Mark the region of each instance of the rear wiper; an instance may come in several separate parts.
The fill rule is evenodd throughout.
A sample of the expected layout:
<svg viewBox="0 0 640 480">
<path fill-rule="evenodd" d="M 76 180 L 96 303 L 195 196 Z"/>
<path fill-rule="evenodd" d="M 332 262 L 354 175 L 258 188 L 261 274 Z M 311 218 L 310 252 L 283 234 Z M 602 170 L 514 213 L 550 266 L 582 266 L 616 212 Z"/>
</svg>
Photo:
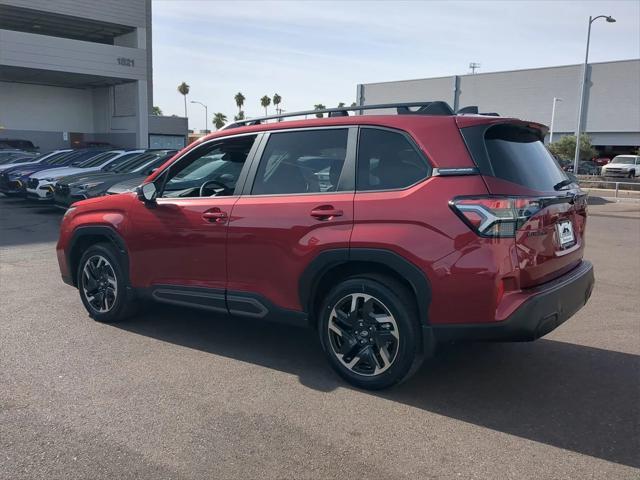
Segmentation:
<svg viewBox="0 0 640 480">
<path fill-rule="evenodd" d="M 561 189 L 574 183 L 574 181 L 570 179 L 565 179 L 555 185 L 554 185 L 553 189 L 557 191 Z"/>
</svg>

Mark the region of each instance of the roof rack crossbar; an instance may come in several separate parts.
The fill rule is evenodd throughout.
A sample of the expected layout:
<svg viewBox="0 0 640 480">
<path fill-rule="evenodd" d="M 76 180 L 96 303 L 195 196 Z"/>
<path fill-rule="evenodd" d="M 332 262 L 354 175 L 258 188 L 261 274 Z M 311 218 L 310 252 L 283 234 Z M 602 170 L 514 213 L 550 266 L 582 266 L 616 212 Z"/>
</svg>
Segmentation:
<svg viewBox="0 0 640 480">
<path fill-rule="evenodd" d="M 233 121 L 222 128 L 226 129 L 249 125 L 257 125 L 268 120 L 278 120 L 289 117 L 305 116 L 329 113 L 329 117 L 344 116 L 348 116 L 348 111 L 357 111 L 361 114 L 364 110 L 387 109 L 395 109 L 399 114 L 432 115 L 455 115 L 455 113 L 447 103 L 443 101 L 433 101 L 429 102 L 413 102 L 365 105 L 350 107 L 344 107 L 283 113 L 279 114 Z M 410 110 L 410 107 L 417 108 L 417 110 Z"/>
</svg>

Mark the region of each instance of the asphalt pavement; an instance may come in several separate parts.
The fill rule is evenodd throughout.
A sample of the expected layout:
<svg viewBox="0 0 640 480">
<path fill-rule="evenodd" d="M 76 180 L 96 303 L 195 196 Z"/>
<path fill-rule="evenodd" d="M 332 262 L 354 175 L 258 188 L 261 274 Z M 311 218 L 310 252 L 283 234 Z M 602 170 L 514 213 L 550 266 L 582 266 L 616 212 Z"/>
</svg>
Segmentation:
<svg viewBox="0 0 640 480">
<path fill-rule="evenodd" d="M 330 371 L 312 331 L 166 306 L 146 307 L 141 315 L 119 325 L 102 325 L 89 319 L 75 290 L 61 282 L 54 249 L 61 212 L 45 207 L 0 197 L 0 479 L 330 479 L 640 479 L 640 204 L 597 201 L 590 208 L 586 256 L 595 264 L 597 285 L 588 305 L 557 330 L 535 343 L 446 345 L 411 380 L 392 390 L 374 393 L 351 388 Z"/>
</svg>

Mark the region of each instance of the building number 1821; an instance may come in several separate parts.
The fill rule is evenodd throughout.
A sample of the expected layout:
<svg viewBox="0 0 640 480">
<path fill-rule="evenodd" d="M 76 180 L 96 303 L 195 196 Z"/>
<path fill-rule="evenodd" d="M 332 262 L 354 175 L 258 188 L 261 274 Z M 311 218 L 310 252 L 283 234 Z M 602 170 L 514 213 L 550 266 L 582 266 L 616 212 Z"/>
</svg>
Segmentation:
<svg viewBox="0 0 640 480">
<path fill-rule="evenodd" d="M 118 64 L 123 66 L 134 67 L 135 65 L 134 59 L 132 59 L 124 57 L 118 57 L 117 60 Z"/>
</svg>

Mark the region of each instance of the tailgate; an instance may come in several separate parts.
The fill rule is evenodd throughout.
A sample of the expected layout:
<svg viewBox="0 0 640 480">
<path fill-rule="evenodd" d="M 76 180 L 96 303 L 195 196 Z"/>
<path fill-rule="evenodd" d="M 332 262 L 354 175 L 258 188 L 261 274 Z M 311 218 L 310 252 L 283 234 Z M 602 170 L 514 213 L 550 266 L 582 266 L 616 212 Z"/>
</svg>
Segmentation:
<svg viewBox="0 0 640 480">
<path fill-rule="evenodd" d="M 490 194 L 496 197 L 513 199 L 513 205 L 520 205 L 522 209 L 519 213 L 521 218 L 514 233 L 515 253 L 520 271 L 520 288 L 531 287 L 554 279 L 574 268 L 582 261 L 586 220 L 586 195 L 567 177 L 542 142 L 545 132 L 541 126 L 518 121 L 506 120 L 501 123 L 484 124 L 461 128 L 467 146 L 482 175 Z"/>
<path fill-rule="evenodd" d="M 547 200 L 550 204 L 534 215 L 516 232 L 515 240 L 517 257 L 520 270 L 520 284 L 522 288 L 530 287 L 552 280 L 577 266 L 582 261 L 584 246 L 584 237 L 586 222 L 586 196 L 578 195 L 572 200 L 551 197 Z"/>
</svg>

